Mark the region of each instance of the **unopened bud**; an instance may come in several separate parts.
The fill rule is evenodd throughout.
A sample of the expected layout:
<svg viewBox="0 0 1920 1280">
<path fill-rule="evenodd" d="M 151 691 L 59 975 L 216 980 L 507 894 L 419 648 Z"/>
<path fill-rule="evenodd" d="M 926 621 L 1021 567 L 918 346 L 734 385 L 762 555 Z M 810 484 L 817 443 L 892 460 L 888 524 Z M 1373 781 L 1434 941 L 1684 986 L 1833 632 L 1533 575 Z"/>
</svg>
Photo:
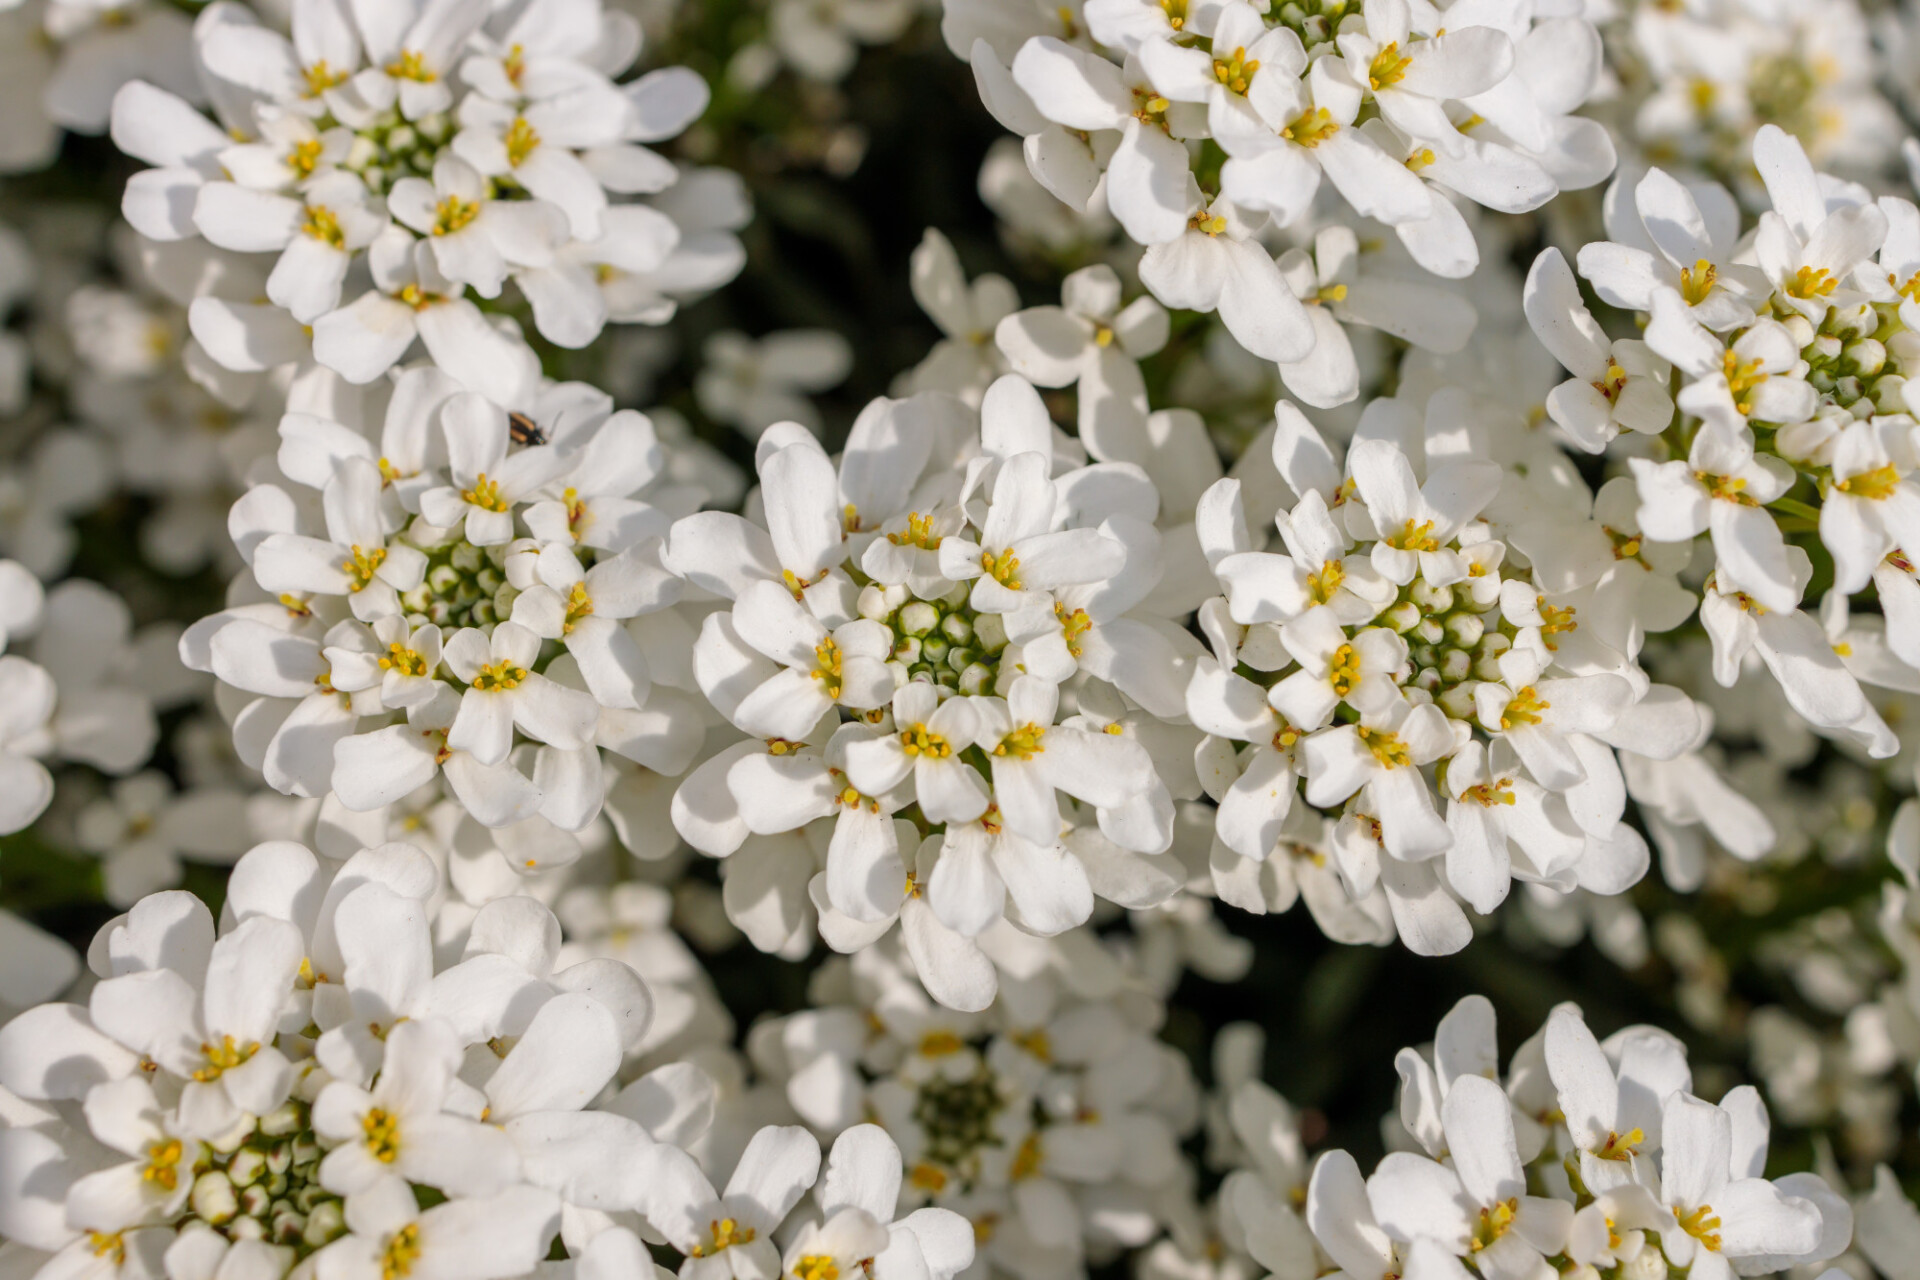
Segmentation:
<svg viewBox="0 0 1920 1280">
<path fill-rule="evenodd" d="M 195 1214 L 209 1223 L 218 1226 L 230 1220 L 238 1210 L 240 1201 L 233 1184 L 225 1174 L 216 1169 L 202 1174 L 195 1180 L 190 1193 L 190 1204 Z"/>
</svg>

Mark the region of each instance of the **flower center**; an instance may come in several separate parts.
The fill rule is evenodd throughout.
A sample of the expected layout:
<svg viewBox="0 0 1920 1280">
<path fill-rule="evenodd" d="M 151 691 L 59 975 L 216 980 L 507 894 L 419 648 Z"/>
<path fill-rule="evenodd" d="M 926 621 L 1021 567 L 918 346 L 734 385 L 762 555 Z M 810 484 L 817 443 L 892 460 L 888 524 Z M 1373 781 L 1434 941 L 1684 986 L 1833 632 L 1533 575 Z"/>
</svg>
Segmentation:
<svg viewBox="0 0 1920 1280">
<path fill-rule="evenodd" d="M 1511 1227 L 1517 1211 L 1518 1197 L 1501 1201 L 1490 1207 L 1481 1209 L 1470 1245 L 1470 1251 L 1477 1253 L 1503 1236 Z"/>
<path fill-rule="evenodd" d="M 1023 590 L 1022 584 L 1018 576 L 1019 560 L 1009 550 L 1003 552 L 998 556 L 991 552 L 983 551 L 981 561 L 983 571 L 996 581 L 1012 590 Z"/>
<path fill-rule="evenodd" d="M 1717 279 L 1717 269 L 1713 263 L 1703 258 L 1697 260 L 1693 267 L 1682 269 L 1680 277 L 1680 292 L 1688 305 L 1698 305 L 1705 301 L 1715 286 Z"/>
<path fill-rule="evenodd" d="M 1381 48 L 1371 63 L 1368 74 L 1369 86 L 1376 91 L 1393 86 L 1402 80 L 1411 62 L 1410 55 L 1401 53 L 1396 40 Z"/>
<path fill-rule="evenodd" d="M 408 1223 L 390 1237 L 383 1252 L 381 1266 L 382 1280 L 392 1280 L 409 1275 L 421 1252 L 418 1227 L 416 1223 Z"/>
<path fill-rule="evenodd" d="M 341 563 L 341 570 L 349 576 L 349 592 L 356 594 L 368 587 L 387 556 L 385 547 L 376 547 L 369 551 L 356 544 L 351 547 L 351 558 Z"/>
<path fill-rule="evenodd" d="M 1540 723 L 1542 711 L 1549 710 L 1552 704 L 1539 697 L 1534 687 L 1530 685 L 1517 691 L 1500 715 L 1501 729 L 1510 729 L 1517 725 L 1533 725 Z"/>
<path fill-rule="evenodd" d="M 403 50 L 394 61 L 390 62 L 384 69 L 389 76 L 421 83 L 432 83 L 438 80 L 438 74 L 427 66 L 422 52 L 415 50 Z"/>
<path fill-rule="evenodd" d="M 1065 645 L 1072 656 L 1078 660 L 1082 655 L 1082 638 L 1092 627 L 1092 621 L 1084 609 L 1075 609 L 1069 612 L 1064 605 L 1056 602 L 1054 606 L 1055 615 L 1062 627 Z"/>
<path fill-rule="evenodd" d="M 1697 471 L 1693 477 L 1706 488 L 1711 498 L 1726 501 L 1745 506 L 1759 506 L 1757 502 L 1744 492 L 1747 482 L 1744 478 L 1732 477 Z"/>
<path fill-rule="evenodd" d="M 147 1146 L 148 1161 L 142 1170 L 142 1180 L 159 1186 L 169 1192 L 176 1190 L 179 1184 L 180 1166 L 184 1152 L 183 1144 L 177 1139 L 169 1139 Z"/>
<path fill-rule="evenodd" d="M 1843 479 L 1834 480 L 1833 488 L 1856 497 L 1876 500 L 1885 500 L 1891 497 L 1899 485 L 1901 477 L 1892 463 L 1884 466 Z"/>
<path fill-rule="evenodd" d="M 423 676 L 427 674 L 427 664 L 423 656 L 418 652 L 397 641 L 389 644 L 389 655 L 378 660 L 379 667 L 383 670 L 393 671 L 405 676 Z"/>
<path fill-rule="evenodd" d="M 709 1221 L 709 1243 L 694 1245 L 690 1252 L 692 1257 L 706 1257 L 736 1245 L 751 1243 L 758 1233 L 752 1227 L 742 1227 L 736 1219 L 729 1217 Z"/>
<path fill-rule="evenodd" d="M 307 219 L 301 228 L 305 234 L 328 245 L 336 250 L 345 250 L 345 234 L 335 214 L 326 206 L 307 206 Z M 311 172 L 311 166 L 305 172 Z M 317 152 L 318 144 L 314 143 Z"/>
<path fill-rule="evenodd" d="M 1835 291 L 1838 281 L 1827 268 L 1799 267 L 1785 286 L 1785 291 L 1791 296 L 1805 300 L 1815 297 L 1827 297 Z"/>
<path fill-rule="evenodd" d="M 518 687 L 529 676 L 526 668 L 504 659 L 497 662 L 483 664 L 471 682 L 471 687 L 482 692 L 505 692 Z"/>
<path fill-rule="evenodd" d="M 1625 1134 L 1611 1132 L 1598 1150 L 1593 1153 L 1597 1158 L 1615 1161 L 1624 1161 L 1637 1154 L 1640 1146 L 1645 1140 L 1644 1132 L 1636 1126 Z"/>
<path fill-rule="evenodd" d="M 798 1280 L 838 1280 L 840 1271 L 834 1258 L 829 1255 L 803 1255 L 794 1268 L 794 1274 Z"/>
<path fill-rule="evenodd" d="M 362 1121 L 365 1144 L 375 1158 L 384 1163 L 393 1163 L 400 1151 L 398 1118 L 383 1109 L 376 1107 L 368 1110 Z"/>
<path fill-rule="evenodd" d="M 457 195 L 450 195 L 443 198 L 436 207 L 436 215 L 430 234 L 442 236 L 458 232 L 473 222 L 480 212 L 480 202 L 467 200 Z"/>
<path fill-rule="evenodd" d="M 1023 761 L 1028 760 L 1044 751 L 1042 741 L 1047 729 L 1030 721 L 1008 733 L 995 747 L 992 754 L 1000 757 L 1013 756 Z"/>
<path fill-rule="evenodd" d="M 319 139 L 306 139 L 295 143 L 289 152 L 284 163 L 301 177 L 309 177 L 314 173 L 323 152 L 323 145 Z"/>
<path fill-rule="evenodd" d="M 1722 1226 L 1721 1220 L 1714 1212 L 1710 1205 L 1702 1205 L 1687 1213 L 1676 1215 L 1680 1227 L 1688 1234 L 1694 1237 L 1708 1250 L 1716 1253 L 1720 1251 L 1722 1242 L 1718 1229 Z"/>
<path fill-rule="evenodd" d="M 506 133 L 504 141 L 510 167 L 518 168 L 540 144 L 540 136 L 522 116 L 516 116 Z"/>
<path fill-rule="evenodd" d="M 1417 523 L 1409 517 L 1399 532 L 1382 539 L 1388 546 L 1398 549 L 1419 552 L 1432 552 L 1439 550 L 1439 542 L 1430 534 L 1435 524 L 1431 519 Z"/>
<path fill-rule="evenodd" d="M 837 700 L 842 690 L 843 656 L 835 640 L 829 636 L 821 641 L 815 648 L 816 664 L 811 673 L 813 679 L 821 681 L 829 697 Z"/>
<path fill-rule="evenodd" d="M 912 727 L 901 731 L 899 735 L 904 753 L 909 756 L 931 759 L 945 759 L 952 755 L 951 745 L 943 736 L 929 730 L 924 723 L 916 722 Z"/>
<path fill-rule="evenodd" d="M 200 1047 L 208 1065 L 193 1072 L 193 1078 L 197 1081 L 207 1083 L 218 1079 L 226 1071 L 237 1067 L 248 1061 L 261 1048 L 258 1042 L 250 1041 L 238 1046 L 233 1036 L 226 1034 L 218 1045 L 203 1041 Z"/>
<path fill-rule="evenodd" d="M 1627 374 L 1617 361 L 1610 360 L 1604 378 L 1591 383 L 1609 404 L 1616 403 L 1627 382 Z"/>
<path fill-rule="evenodd" d="M 1397 735 L 1389 731 L 1370 729 L 1363 725 L 1357 725 L 1356 730 L 1360 740 L 1380 765 L 1388 769 L 1410 766 L 1412 762 L 1410 749 Z"/>
<path fill-rule="evenodd" d="M 508 511 L 510 505 L 503 495 L 499 483 L 495 480 L 490 479 L 486 473 L 479 473 L 473 488 L 462 491 L 462 497 L 468 503 L 489 511 L 500 513 Z"/>
<path fill-rule="evenodd" d="M 580 619 L 594 613 L 594 606 L 583 581 L 574 583 L 567 598 L 565 616 L 563 624 L 563 633 L 570 634 Z"/>
<path fill-rule="evenodd" d="M 1281 130 L 1281 136 L 1303 147 L 1311 149 L 1338 132 L 1341 127 L 1326 108 L 1316 107 L 1304 112 Z"/>
<path fill-rule="evenodd" d="M 1247 92 L 1250 81 L 1260 66 L 1259 61 L 1246 59 L 1244 47 L 1237 47 L 1230 58 L 1213 60 L 1213 68 L 1216 80 L 1234 93 L 1243 95 Z"/>
<path fill-rule="evenodd" d="M 1351 644 L 1343 644 L 1336 649 L 1330 664 L 1329 680 L 1334 692 L 1341 697 L 1346 697 L 1361 680 L 1360 660 Z"/>
</svg>

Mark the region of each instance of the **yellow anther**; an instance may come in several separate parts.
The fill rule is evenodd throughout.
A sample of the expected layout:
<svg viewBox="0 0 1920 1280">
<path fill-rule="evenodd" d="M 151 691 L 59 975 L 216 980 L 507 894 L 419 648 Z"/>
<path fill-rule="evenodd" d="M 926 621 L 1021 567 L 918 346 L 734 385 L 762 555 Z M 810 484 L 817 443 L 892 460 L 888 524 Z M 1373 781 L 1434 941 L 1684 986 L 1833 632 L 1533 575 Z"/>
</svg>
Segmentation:
<svg viewBox="0 0 1920 1280">
<path fill-rule="evenodd" d="M 1405 164 L 1409 170 L 1418 173 L 1435 163 L 1437 156 L 1431 148 L 1423 147 L 1416 151 L 1406 159 Z"/>
<path fill-rule="evenodd" d="M 1019 1148 L 1009 1168 L 1009 1178 L 1015 1181 L 1020 1181 L 1034 1176 L 1039 1172 L 1044 1154 L 1038 1133 L 1030 1133 Z"/>
<path fill-rule="evenodd" d="M 1858 497 L 1876 500 L 1885 500 L 1891 497 L 1900 484 L 1901 478 L 1893 464 L 1889 464 L 1845 479 L 1834 480 L 1833 489 Z"/>
<path fill-rule="evenodd" d="M 1344 302 L 1347 296 L 1348 290 L 1347 285 L 1343 283 L 1336 283 L 1319 288 L 1307 301 L 1313 305 Z"/>
<path fill-rule="evenodd" d="M 1616 403 L 1628 380 L 1627 374 L 1617 361 L 1610 359 L 1604 377 L 1590 384 L 1611 404 Z"/>
<path fill-rule="evenodd" d="M 1433 552 L 1439 549 L 1439 542 L 1430 535 L 1435 523 L 1430 520 L 1417 523 L 1410 518 L 1405 521 L 1401 530 L 1382 539 L 1388 546 L 1404 550 L 1422 552 Z"/>
<path fill-rule="evenodd" d="M 201 1044 L 200 1049 L 207 1063 L 205 1067 L 195 1070 L 192 1074 L 196 1082 L 207 1083 L 218 1079 L 224 1071 L 238 1067 L 250 1059 L 259 1049 L 259 1042 L 251 1041 L 238 1045 L 232 1035 L 225 1035 L 218 1045 L 207 1042 Z"/>
<path fill-rule="evenodd" d="M 1911 300 L 1920 301 L 1920 271 L 1916 271 L 1906 279 L 1904 283 L 1898 281 L 1894 274 L 1888 273 L 1888 284 L 1894 286 L 1896 292 Z"/>
<path fill-rule="evenodd" d="M 432 83 L 438 80 L 438 74 L 426 65 L 424 54 L 416 50 L 403 50 L 396 59 L 389 63 L 383 70 L 391 77 L 423 83 Z"/>
<path fill-rule="evenodd" d="M 380 1107 L 373 1107 L 363 1116 L 362 1125 L 365 1145 L 376 1159 L 384 1163 L 392 1163 L 399 1155 L 400 1145 L 398 1118 Z"/>
<path fill-rule="evenodd" d="M 1411 56 L 1401 53 L 1397 42 L 1390 42 L 1377 53 L 1369 68 L 1368 79 L 1369 87 L 1376 91 L 1392 87 L 1403 79 L 1411 63 Z"/>
<path fill-rule="evenodd" d="M 1509 1198 L 1481 1211 L 1470 1244 L 1470 1251 L 1477 1253 L 1503 1236 L 1512 1225 L 1518 1206 L 1518 1198 Z"/>
<path fill-rule="evenodd" d="M 1190 216 L 1188 225 L 1190 229 L 1199 230 L 1210 236 L 1217 236 L 1227 229 L 1227 221 L 1224 216 L 1207 212 L 1199 212 Z"/>
<path fill-rule="evenodd" d="M 1012 590 L 1023 590 L 1023 585 L 1018 576 L 1020 560 L 1008 550 L 997 557 L 994 553 L 982 550 L 981 565 L 984 573 L 996 581 Z"/>
<path fill-rule="evenodd" d="M 889 542 L 897 546 L 912 546 L 927 550 L 937 550 L 943 539 L 933 531 L 933 515 L 915 512 L 908 515 L 908 528 L 904 531 L 886 535 Z"/>
<path fill-rule="evenodd" d="M 937 1194 L 946 1187 L 948 1180 L 947 1174 L 936 1166 L 923 1161 L 916 1164 L 908 1175 L 908 1181 L 915 1187 L 930 1194 Z"/>
<path fill-rule="evenodd" d="M 1159 6 L 1166 15 L 1170 26 L 1175 32 L 1183 30 L 1187 20 L 1188 0 L 1158 0 Z"/>
<path fill-rule="evenodd" d="M 1470 799 L 1483 806 L 1490 807 L 1495 804 L 1512 805 L 1516 803 L 1515 793 L 1509 789 L 1512 779 L 1502 778 L 1495 782 L 1480 784 L 1467 788 L 1463 795 L 1462 799 Z"/>
<path fill-rule="evenodd" d="M 307 216 L 302 226 L 303 233 L 337 250 L 345 249 L 345 234 L 335 214 L 326 206 L 308 206 L 306 210 Z"/>
<path fill-rule="evenodd" d="M 462 496 L 465 501 L 482 509 L 498 513 L 508 512 L 511 504 L 505 499 L 498 481 L 492 479 L 485 473 L 479 473 L 473 487 L 462 491 Z"/>
<path fill-rule="evenodd" d="M 1614 1161 L 1625 1161 L 1637 1154 L 1640 1146 L 1645 1140 L 1645 1133 L 1636 1126 L 1625 1134 L 1610 1132 L 1600 1148 L 1593 1153 L 1597 1158 Z"/>
<path fill-rule="evenodd" d="M 398 641 L 388 644 L 389 655 L 378 659 L 378 665 L 383 670 L 394 671 L 400 674 L 410 676 L 423 676 L 427 674 L 427 663 L 422 654 Z"/>
<path fill-rule="evenodd" d="M 1082 640 L 1093 624 L 1085 610 L 1076 608 L 1070 611 L 1057 601 L 1054 606 L 1056 617 L 1062 626 L 1065 645 L 1072 656 L 1076 659 L 1082 657 Z"/>
<path fill-rule="evenodd" d="M 369 551 L 356 544 L 351 547 L 351 558 L 341 562 L 341 569 L 350 579 L 348 589 L 350 593 L 358 593 L 369 585 L 388 554 L 384 547 L 376 547 Z"/>
<path fill-rule="evenodd" d="M 1259 61 L 1246 59 L 1244 47 L 1237 47 L 1229 58 L 1214 58 L 1213 69 L 1217 81 L 1235 93 L 1245 95 L 1251 80 L 1259 67 Z"/>
<path fill-rule="evenodd" d="M 1697 260 L 1693 267 L 1682 269 L 1680 293 L 1689 305 L 1698 305 L 1705 301 L 1715 286 L 1717 278 L 1717 269 L 1713 263 L 1703 258 Z"/>
<path fill-rule="evenodd" d="M 902 730 L 899 736 L 903 752 L 910 757 L 930 759 L 944 759 L 952 756 L 951 744 L 940 734 L 930 731 L 923 722 L 917 722 L 910 727 Z"/>
<path fill-rule="evenodd" d="M 482 692 L 500 692 L 509 691 L 519 686 L 528 676 L 527 669 L 503 658 L 500 662 L 483 664 L 471 682 L 471 687 Z"/>
<path fill-rule="evenodd" d="M 397 1280 L 410 1274 L 421 1253 L 418 1225 L 414 1223 L 407 1223 L 389 1238 L 382 1255 L 381 1266 L 382 1280 Z"/>
<path fill-rule="evenodd" d="M 322 58 L 304 69 L 303 76 L 305 83 L 306 97 L 316 97 L 327 90 L 345 82 L 350 77 L 348 72 L 335 70 Z"/>
<path fill-rule="evenodd" d="M 1814 297 L 1827 297 L 1835 291 L 1839 282 L 1827 268 L 1799 267 L 1785 287 L 1785 291 L 1791 296 L 1802 299 L 1810 299 Z"/>
<path fill-rule="evenodd" d="M 398 301 L 416 311 L 423 311 L 440 300 L 440 296 L 423 290 L 415 283 L 408 283 L 402 287 L 395 296 Z"/>
<path fill-rule="evenodd" d="M 301 177 L 311 176 L 315 171 L 323 151 L 323 145 L 319 139 L 306 139 L 295 143 L 287 155 L 285 164 Z"/>
<path fill-rule="evenodd" d="M 1540 723 L 1542 712 L 1551 708 L 1551 703 L 1541 698 L 1533 686 L 1529 685 L 1516 692 L 1500 715 L 1500 725 L 1503 730 L 1510 729 L 1517 725 L 1532 725 Z"/>
<path fill-rule="evenodd" d="M 861 519 L 856 504 L 848 503 L 843 506 L 842 517 L 842 525 L 843 533 L 850 534 L 861 531 Z"/>
<path fill-rule="evenodd" d="M 1411 751 L 1404 741 L 1391 731 L 1370 729 L 1363 725 L 1357 725 L 1356 731 L 1362 744 L 1366 747 L 1380 765 L 1387 768 L 1405 767 L 1411 765 Z"/>
<path fill-rule="evenodd" d="M 1707 489 L 1710 497 L 1744 506 L 1758 506 L 1757 501 L 1744 492 L 1747 482 L 1744 478 L 1726 476 L 1695 470 L 1694 479 Z"/>
<path fill-rule="evenodd" d="M 757 1237 L 755 1229 L 741 1226 L 736 1219 L 729 1217 L 710 1221 L 709 1228 L 710 1243 L 695 1243 L 689 1251 L 691 1257 L 710 1256 L 732 1246 L 750 1243 Z"/>
<path fill-rule="evenodd" d="M 922 1057 L 941 1057 L 950 1056 L 961 1051 L 965 1046 L 965 1042 L 955 1033 L 949 1030 L 938 1030 L 929 1032 L 922 1036 L 918 1051 Z"/>
<path fill-rule="evenodd" d="M 843 656 L 835 640 L 830 636 L 823 639 L 814 649 L 816 663 L 811 673 L 813 679 L 822 681 L 825 690 L 831 698 L 839 698 L 842 688 Z"/>
<path fill-rule="evenodd" d="M 1723 1223 L 1709 1205 L 1702 1205 L 1687 1213 L 1676 1215 L 1679 1226 L 1688 1234 L 1697 1239 L 1708 1251 L 1718 1253 L 1721 1248 L 1722 1241 L 1718 1230 Z"/>
<path fill-rule="evenodd" d="M 1281 136 L 1311 150 L 1340 130 L 1341 126 L 1326 108 L 1316 107 L 1304 112 L 1280 131 Z"/>
<path fill-rule="evenodd" d="M 179 1184 L 181 1162 L 184 1152 L 183 1144 L 176 1138 L 150 1144 L 147 1149 L 148 1160 L 141 1172 L 142 1180 L 156 1185 L 170 1192 L 176 1190 Z"/>
<path fill-rule="evenodd" d="M 1104 349 L 1110 346 L 1115 338 L 1115 332 L 1111 326 L 1104 323 L 1095 323 L 1094 340 L 1097 347 Z"/>
<path fill-rule="evenodd" d="M 1024 761 L 1044 751 L 1042 742 L 1047 729 L 1030 721 L 1009 732 L 994 748 L 992 754 L 1001 757 L 1012 756 Z"/>
<path fill-rule="evenodd" d="M 442 236 L 456 233 L 474 221 L 480 211 L 480 202 L 467 200 L 457 195 L 449 195 L 442 199 L 436 207 L 435 219 L 431 229 L 431 235 Z"/>
<path fill-rule="evenodd" d="M 1361 682 L 1360 660 L 1351 644 L 1342 644 L 1336 649 L 1331 660 L 1328 678 L 1335 693 L 1344 698 Z"/>
<path fill-rule="evenodd" d="M 798 1261 L 793 1270 L 794 1276 L 799 1280 L 838 1280 L 841 1271 L 831 1255 L 804 1255 Z"/>
<path fill-rule="evenodd" d="M 506 133 L 504 141 L 509 165 L 516 168 L 524 162 L 540 144 L 540 136 L 522 116 L 516 116 Z"/>
<path fill-rule="evenodd" d="M 570 634 L 574 629 L 578 620 L 594 613 L 594 604 L 583 581 L 574 583 L 565 602 L 565 615 L 563 623 L 563 634 Z"/>
</svg>

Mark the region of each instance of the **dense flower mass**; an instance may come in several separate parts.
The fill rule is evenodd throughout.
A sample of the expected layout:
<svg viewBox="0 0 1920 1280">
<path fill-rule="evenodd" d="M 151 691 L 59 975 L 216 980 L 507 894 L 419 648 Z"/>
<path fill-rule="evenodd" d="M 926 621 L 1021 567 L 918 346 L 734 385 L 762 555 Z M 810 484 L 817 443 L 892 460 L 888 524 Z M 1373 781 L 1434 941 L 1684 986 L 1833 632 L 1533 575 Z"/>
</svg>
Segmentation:
<svg viewBox="0 0 1920 1280">
<path fill-rule="evenodd" d="M 0 0 L 0 1280 L 1677 1280 L 1920 1280 L 1920 743 L 1920 2 L 1832 0 Z"/>
</svg>

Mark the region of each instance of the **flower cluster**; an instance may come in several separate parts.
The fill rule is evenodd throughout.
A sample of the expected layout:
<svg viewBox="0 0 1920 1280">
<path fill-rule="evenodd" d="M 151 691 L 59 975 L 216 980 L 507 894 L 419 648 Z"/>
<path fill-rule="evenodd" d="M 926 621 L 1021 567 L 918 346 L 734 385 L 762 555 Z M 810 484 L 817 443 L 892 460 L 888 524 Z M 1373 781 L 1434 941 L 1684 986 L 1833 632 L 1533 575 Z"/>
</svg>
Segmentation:
<svg viewBox="0 0 1920 1280">
<path fill-rule="evenodd" d="M 1814 1266 L 1839 1256 L 1850 1240 L 1853 1216 L 1846 1201 L 1815 1174 L 1764 1177 L 1769 1141 L 1767 1106 L 1749 1085 L 1729 1090 L 1716 1105 L 1695 1096 L 1684 1050 L 1674 1038 L 1652 1027 L 1628 1027 L 1600 1042 L 1574 1006 L 1564 1005 L 1513 1056 L 1503 1082 L 1499 1069 L 1492 1007 L 1481 997 L 1467 997 L 1440 1023 L 1430 1054 L 1403 1048 L 1395 1062 L 1401 1079 L 1400 1120 L 1410 1141 L 1365 1176 L 1346 1151 L 1327 1152 L 1313 1167 L 1303 1207 L 1311 1245 L 1349 1275 L 1521 1276 L 1556 1271 L 1660 1275 L 1679 1267 L 1691 1275 L 1726 1277 Z M 1274 1270 L 1295 1261 L 1254 1255 Z"/>
<path fill-rule="evenodd" d="M 657 323 L 672 315 L 677 298 L 714 287 L 739 270 L 739 249 L 713 200 L 688 190 L 686 234 L 671 212 L 633 197 L 657 196 L 682 184 L 682 170 L 644 145 L 676 136 L 707 106 L 705 83 L 684 68 L 657 69 L 623 85 L 614 82 L 639 53 L 640 31 L 628 16 L 603 13 L 597 0 L 525 6 L 518 14 L 492 16 L 485 5 L 447 2 L 384 7 L 298 0 L 289 38 L 236 9 L 210 10 L 194 26 L 193 63 L 214 92 L 217 124 L 165 89 L 136 79 L 114 95 L 113 138 L 123 150 L 153 167 L 129 181 L 122 210 L 135 229 L 173 254 L 236 255 L 204 278 L 189 315 L 195 340 L 216 365 L 244 373 L 308 358 L 359 385 L 379 379 L 418 342 L 448 375 L 502 404 L 523 409 L 537 393 L 538 360 L 518 326 L 528 319 L 547 342 L 585 347 L 609 321 Z M 519 302 L 502 299 L 511 280 Z"/>
</svg>

